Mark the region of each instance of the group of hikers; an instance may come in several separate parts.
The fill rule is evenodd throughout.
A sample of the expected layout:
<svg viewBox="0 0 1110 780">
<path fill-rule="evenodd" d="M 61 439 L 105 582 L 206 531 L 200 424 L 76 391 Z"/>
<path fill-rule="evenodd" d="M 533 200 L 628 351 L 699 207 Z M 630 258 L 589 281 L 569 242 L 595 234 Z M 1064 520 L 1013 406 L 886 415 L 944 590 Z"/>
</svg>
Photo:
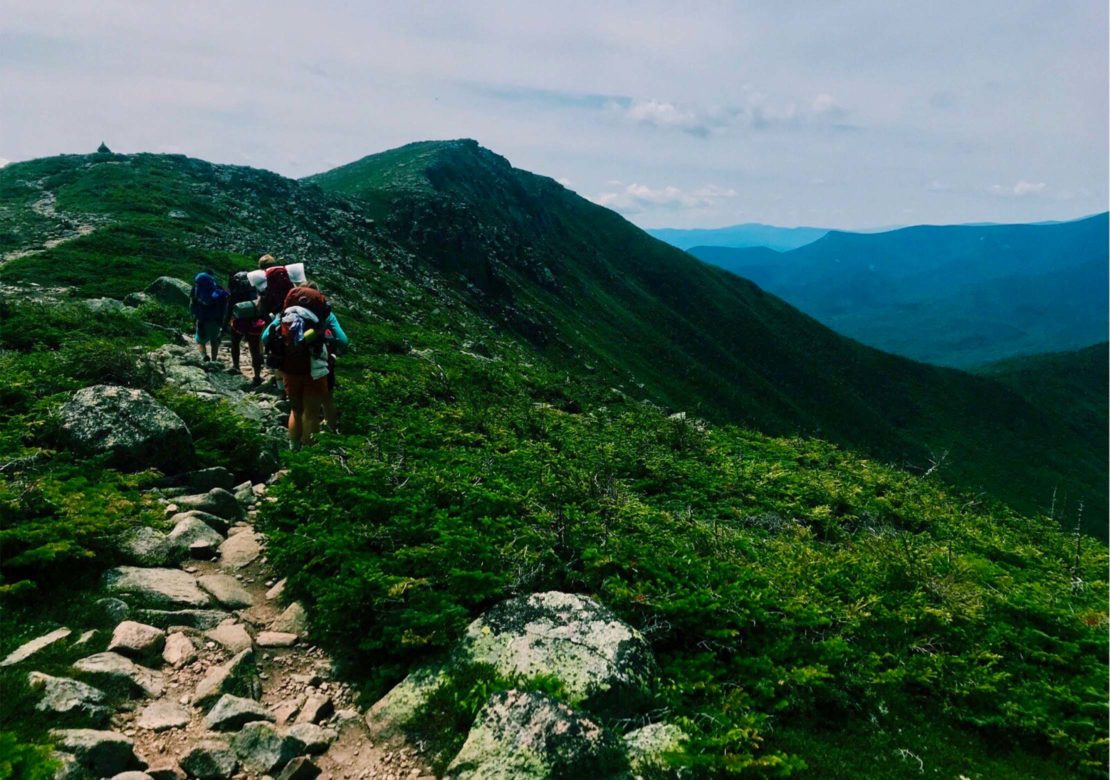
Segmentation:
<svg viewBox="0 0 1110 780">
<path fill-rule="evenodd" d="M 334 402 L 336 354 L 346 348 L 348 340 L 326 297 L 313 282 L 306 280 L 302 264 L 285 265 L 267 253 L 258 260 L 258 270 L 230 273 L 226 289 L 220 285 L 213 270 L 205 270 L 195 276 L 191 294 L 191 310 L 195 323 L 195 340 L 205 360 L 217 360 L 224 331 L 230 332 L 232 370 L 239 372 L 241 347 L 245 340 L 249 351 L 253 373 L 253 386 L 261 386 L 263 358 L 268 367 L 279 372 L 290 407 L 288 427 L 291 446 L 295 449 L 310 442 L 323 423 L 334 429 L 336 412 Z"/>
</svg>

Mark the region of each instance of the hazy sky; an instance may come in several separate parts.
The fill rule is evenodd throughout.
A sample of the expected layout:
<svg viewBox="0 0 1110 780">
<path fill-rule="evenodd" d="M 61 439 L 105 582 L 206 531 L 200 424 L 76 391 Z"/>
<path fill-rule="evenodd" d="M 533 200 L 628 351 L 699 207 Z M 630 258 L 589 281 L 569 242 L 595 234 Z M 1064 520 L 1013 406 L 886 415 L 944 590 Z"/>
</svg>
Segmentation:
<svg viewBox="0 0 1110 780">
<path fill-rule="evenodd" d="M 0 158 L 11 160 L 93 150 L 102 139 L 116 151 L 178 152 L 214 161 L 265 167 L 293 177 L 314 173 L 414 139 L 473 137 L 519 166 L 551 177 L 645 226 L 718 226 L 748 221 L 852 228 L 925 222 L 1020 221 L 1074 217 L 1108 208 L 1107 0 L 790 0 L 751 2 L 470 2 L 50 2 L 42 0 L 0 0 Z"/>
</svg>

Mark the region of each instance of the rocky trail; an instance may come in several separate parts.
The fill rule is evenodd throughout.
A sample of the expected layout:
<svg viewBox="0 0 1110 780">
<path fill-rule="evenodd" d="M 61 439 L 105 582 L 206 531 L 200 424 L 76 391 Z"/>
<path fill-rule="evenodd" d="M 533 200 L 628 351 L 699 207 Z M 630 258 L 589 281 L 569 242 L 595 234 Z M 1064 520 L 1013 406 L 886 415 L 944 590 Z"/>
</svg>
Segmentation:
<svg viewBox="0 0 1110 780">
<path fill-rule="evenodd" d="M 163 528 L 136 525 L 118 543 L 122 564 L 104 572 L 98 606 L 112 621 L 111 635 L 79 625 L 59 628 L 23 644 L 0 662 L 26 671 L 29 685 L 38 692 L 37 710 L 49 721 L 62 765 L 55 780 L 95 777 L 116 780 L 315 780 L 411 780 L 433 776 L 426 744 L 408 742 L 409 725 L 420 721 L 457 670 L 488 668 L 502 681 L 481 708 L 443 776 L 460 780 L 569 777 L 625 778 L 668 775 L 668 757 L 682 753 L 687 735 L 649 709 L 657 668 L 649 644 L 642 635 L 588 596 L 551 591 L 510 597 L 471 623 L 452 654 L 437 663 L 418 667 L 377 702 L 359 702 L 326 653 L 312 644 L 306 607 L 289 599 L 267 556 L 267 538 L 254 524 L 273 484 L 283 478 L 278 451 L 285 443 L 286 406 L 269 371 L 260 387 L 252 387 L 246 353 L 240 369 L 204 358 L 185 337 L 140 357 L 163 383 L 202 399 L 222 400 L 269 444 L 252 464 L 239 464 L 239 474 L 267 475 L 264 480 L 237 482 L 232 464 L 178 473 L 194 442 L 183 420 L 145 391 L 104 384 L 76 390 L 59 411 L 62 432 L 77 451 L 108 454 L 123 468 L 159 467 L 168 476 L 147 493 L 147 505 L 163 508 Z M 65 674 L 48 675 L 35 668 L 38 654 L 53 646 L 81 656 Z M 163 276 L 138 296 L 152 296 L 169 304 L 188 294 L 186 283 Z M 555 678 L 563 691 L 559 699 L 530 689 L 530 680 Z M 95 306 L 124 306 L 114 299 L 96 299 Z"/>
<path fill-rule="evenodd" d="M 142 527 L 122 542 L 130 564 L 106 571 L 101 606 L 119 620 L 110 638 L 74 625 L 24 644 L 0 663 L 26 666 L 32 686 L 42 691 L 39 711 L 86 727 L 59 729 L 53 733 L 65 762 L 58 777 L 117 777 L 121 780 L 185 778 L 279 778 L 286 780 L 431 777 L 415 750 L 397 736 L 385 744 L 373 741 L 348 685 L 336 679 L 331 659 L 306 639 L 307 614 L 301 604 L 284 600 L 284 580 L 277 580 L 266 557 L 266 537 L 253 526 L 260 502 L 268 500 L 266 483 L 231 485 L 231 471 L 218 468 L 188 474 L 189 485 L 154 491 L 166 510 L 169 533 Z M 276 437 L 285 414 L 277 408 L 276 385 L 268 381 L 256 392 L 228 364 L 205 362 L 188 346 L 166 346 L 150 357 L 163 368 L 167 381 L 202 396 L 216 396 L 232 402 L 238 412 L 263 423 Z M 57 642 L 76 641 L 89 651 L 73 668 L 85 682 L 35 672 L 34 654 Z M 127 696 L 117 703 L 107 692 L 123 690 Z"/>
</svg>

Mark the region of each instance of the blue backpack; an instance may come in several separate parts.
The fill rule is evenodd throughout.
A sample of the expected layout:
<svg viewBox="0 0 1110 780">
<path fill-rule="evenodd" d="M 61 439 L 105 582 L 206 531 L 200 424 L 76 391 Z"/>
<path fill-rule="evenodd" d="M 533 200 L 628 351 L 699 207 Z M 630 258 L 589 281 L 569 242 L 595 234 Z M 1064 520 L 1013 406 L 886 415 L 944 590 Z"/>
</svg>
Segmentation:
<svg viewBox="0 0 1110 780">
<path fill-rule="evenodd" d="M 222 318 L 226 310 L 228 298 L 228 292 L 220 287 L 214 276 L 206 272 L 202 272 L 195 275 L 192 295 L 194 315 L 201 319 L 209 320 Z"/>
</svg>

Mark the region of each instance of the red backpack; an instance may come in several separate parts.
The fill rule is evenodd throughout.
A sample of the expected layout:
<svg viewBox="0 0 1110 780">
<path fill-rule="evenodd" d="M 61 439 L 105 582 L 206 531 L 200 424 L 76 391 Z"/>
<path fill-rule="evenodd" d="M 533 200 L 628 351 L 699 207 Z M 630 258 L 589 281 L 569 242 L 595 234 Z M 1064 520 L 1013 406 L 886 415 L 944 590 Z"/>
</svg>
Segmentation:
<svg viewBox="0 0 1110 780">
<path fill-rule="evenodd" d="M 310 373 L 312 354 L 318 354 L 324 343 L 326 323 L 331 313 L 331 308 L 326 296 L 317 290 L 306 287 L 293 287 L 283 301 L 282 311 L 294 306 L 305 308 L 317 317 L 318 322 L 314 325 L 306 324 L 306 329 L 316 330 L 316 336 L 310 341 L 303 341 L 295 345 L 287 323 L 282 323 L 280 329 L 280 339 L 283 353 L 282 368 L 286 373 L 303 375 Z"/>
<path fill-rule="evenodd" d="M 261 297 L 261 304 L 264 312 L 269 315 L 275 314 L 283 310 L 285 298 L 294 287 L 284 266 L 276 266 L 266 270 L 266 288 Z"/>
</svg>

